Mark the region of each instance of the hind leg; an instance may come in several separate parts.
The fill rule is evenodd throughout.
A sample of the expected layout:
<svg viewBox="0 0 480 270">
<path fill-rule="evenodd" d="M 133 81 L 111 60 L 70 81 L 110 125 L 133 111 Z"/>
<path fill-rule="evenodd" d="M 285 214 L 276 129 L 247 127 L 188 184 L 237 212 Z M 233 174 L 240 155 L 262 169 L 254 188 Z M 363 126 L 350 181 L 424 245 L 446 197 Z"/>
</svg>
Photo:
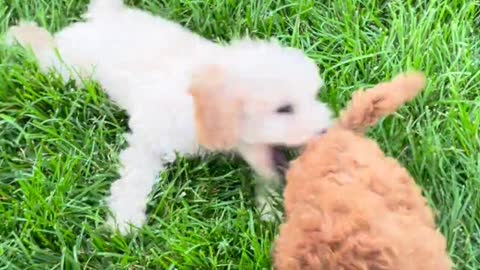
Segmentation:
<svg viewBox="0 0 480 270">
<path fill-rule="evenodd" d="M 27 49 L 31 49 L 37 60 L 40 68 L 43 73 L 47 73 L 50 69 L 54 69 L 57 73 L 61 75 L 64 81 L 68 81 L 70 79 L 74 79 L 79 87 L 83 86 L 83 82 L 82 78 L 86 77 L 91 74 L 92 66 L 83 66 L 78 63 L 71 63 L 62 59 L 62 55 L 57 52 L 57 44 L 55 38 L 46 29 L 39 27 L 35 22 L 21 22 L 20 24 L 13 26 L 7 31 L 6 38 L 7 44 L 11 45 L 18 44 Z"/>
<path fill-rule="evenodd" d="M 17 42 L 24 47 L 30 46 L 34 51 L 39 50 L 49 50 L 54 48 L 54 39 L 52 35 L 46 30 L 40 27 L 34 22 L 23 22 L 18 25 L 13 26 L 8 30 L 7 35 L 7 42 L 11 44 Z"/>
<path fill-rule="evenodd" d="M 7 44 L 12 45 L 16 43 L 20 44 L 22 47 L 31 49 L 35 55 L 39 62 L 41 68 L 44 72 L 53 65 L 53 59 L 55 47 L 55 42 L 53 37 L 47 30 L 40 27 L 34 22 L 22 22 L 16 26 L 12 26 L 8 31 L 6 37 Z"/>
</svg>

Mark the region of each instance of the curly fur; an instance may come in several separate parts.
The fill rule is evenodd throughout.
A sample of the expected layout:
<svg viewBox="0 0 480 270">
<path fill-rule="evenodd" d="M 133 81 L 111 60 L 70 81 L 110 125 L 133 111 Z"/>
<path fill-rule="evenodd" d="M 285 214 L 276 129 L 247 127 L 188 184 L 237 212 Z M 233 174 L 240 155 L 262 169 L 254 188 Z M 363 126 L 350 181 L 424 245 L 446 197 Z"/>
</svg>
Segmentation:
<svg viewBox="0 0 480 270">
<path fill-rule="evenodd" d="M 425 83 L 423 75 L 416 73 L 397 76 L 391 82 L 383 83 L 367 91 L 357 91 L 353 96 L 350 106 L 342 112 L 336 124 L 323 135 L 312 140 L 298 159 L 293 162 L 287 174 L 287 185 L 284 192 L 286 221 L 281 227 L 274 251 L 274 267 L 279 270 L 313 269 L 324 270 L 442 270 L 451 269 L 451 262 L 446 252 L 446 240 L 435 228 L 434 217 L 419 189 L 407 171 L 394 158 L 386 157 L 375 142 L 363 136 L 363 132 L 382 117 L 395 111 L 403 104 L 416 96 L 423 88 Z"/>
</svg>

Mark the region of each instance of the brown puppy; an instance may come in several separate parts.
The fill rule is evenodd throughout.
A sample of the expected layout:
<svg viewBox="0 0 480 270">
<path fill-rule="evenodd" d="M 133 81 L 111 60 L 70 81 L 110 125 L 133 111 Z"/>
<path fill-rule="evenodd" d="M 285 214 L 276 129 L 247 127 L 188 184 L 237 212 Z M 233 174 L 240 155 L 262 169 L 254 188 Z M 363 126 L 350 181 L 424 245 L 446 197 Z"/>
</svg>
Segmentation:
<svg viewBox="0 0 480 270">
<path fill-rule="evenodd" d="M 440 270 L 451 269 L 451 262 L 446 252 L 446 240 L 436 229 L 432 213 L 416 184 L 409 174 L 395 159 L 386 157 L 374 141 L 363 136 L 364 131 L 384 116 L 393 113 L 403 104 L 412 99 L 423 89 L 425 82 L 423 75 L 416 73 L 399 75 L 390 82 L 380 84 L 367 91 L 357 91 L 353 96 L 350 106 L 342 113 L 337 122 L 327 133 L 311 141 L 301 156 L 292 163 L 287 175 L 287 185 L 284 193 L 286 221 L 281 227 L 274 254 L 274 263 L 277 270 L 313 269 L 324 270 Z"/>
</svg>

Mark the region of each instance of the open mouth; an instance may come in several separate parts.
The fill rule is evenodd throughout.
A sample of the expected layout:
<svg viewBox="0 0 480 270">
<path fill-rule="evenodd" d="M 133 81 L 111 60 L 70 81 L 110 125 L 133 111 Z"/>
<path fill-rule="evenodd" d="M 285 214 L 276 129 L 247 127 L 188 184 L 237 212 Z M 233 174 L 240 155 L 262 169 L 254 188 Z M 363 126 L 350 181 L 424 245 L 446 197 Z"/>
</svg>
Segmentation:
<svg viewBox="0 0 480 270">
<path fill-rule="evenodd" d="M 282 176 L 282 181 L 287 171 L 289 168 L 289 157 L 295 158 L 303 149 L 304 145 L 296 147 L 288 147 L 281 145 L 270 145 L 269 147 L 271 163 L 274 169 L 279 176 Z M 326 133 L 328 129 L 323 129 L 317 133 L 319 137 L 320 136 Z"/>
<path fill-rule="evenodd" d="M 289 166 L 289 161 L 287 158 L 287 153 L 289 149 L 287 147 L 281 146 L 271 146 L 270 149 L 271 158 L 273 166 L 276 171 L 279 175 L 284 176 Z"/>
</svg>

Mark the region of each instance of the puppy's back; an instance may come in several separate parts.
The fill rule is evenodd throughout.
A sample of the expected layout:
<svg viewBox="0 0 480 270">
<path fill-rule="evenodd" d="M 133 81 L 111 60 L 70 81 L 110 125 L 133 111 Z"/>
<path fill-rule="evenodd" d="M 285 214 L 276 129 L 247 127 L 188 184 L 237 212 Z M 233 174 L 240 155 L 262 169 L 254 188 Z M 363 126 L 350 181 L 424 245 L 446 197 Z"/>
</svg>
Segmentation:
<svg viewBox="0 0 480 270">
<path fill-rule="evenodd" d="M 312 269 L 327 270 L 334 269 L 355 270 L 359 269 L 372 270 L 382 269 L 387 270 L 444 270 L 451 269 L 451 264 L 446 252 L 446 242 L 442 235 L 436 231 L 433 216 L 420 191 L 404 168 L 400 166 L 396 160 L 386 157 L 374 142 L 350 131 L 336 128 L 309 144 L 306 150 L 292 165 L 287 176 L 287 186 L 285 192 L 285 206 L 287 221 L 281 228 L 280 235 L 276 243 L 275 263 L 276 269 Z"/>
</svg>

